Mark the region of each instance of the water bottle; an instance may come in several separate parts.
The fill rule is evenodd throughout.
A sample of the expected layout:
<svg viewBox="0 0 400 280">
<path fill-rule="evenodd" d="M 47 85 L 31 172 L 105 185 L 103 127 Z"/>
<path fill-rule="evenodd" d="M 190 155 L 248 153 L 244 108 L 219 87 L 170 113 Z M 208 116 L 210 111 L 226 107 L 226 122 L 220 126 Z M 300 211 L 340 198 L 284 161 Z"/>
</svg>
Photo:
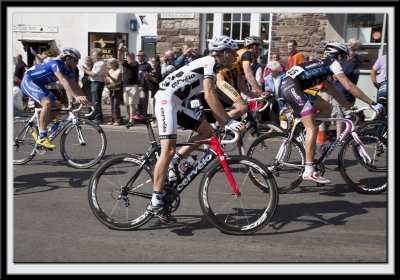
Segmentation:
<svg viewBox="0 0 400 280">
<path fill-rule="evenodd" d="M 33 100 L 29 100 L 28 103 L 28 108 L 34 108 L 35 106 L 35 102 Z"/>
<path fill-rule="evenodd" d="M 51 135 L 56 131 L 59 126 L 59 122 L 55 121 L 52 125 L 48 131 L 49 135 Z"/>
<path fill-rule="evenodd" d="M 179 165 L 178 164 L 178 169 L 181 174 L 183 174 L 189 169 L 193 166 L 196 161 L 196 160 L 195 156 L 192 156 L 190 155 L 186 157 L 184 161 L 183 159 Z"/>
</svg>

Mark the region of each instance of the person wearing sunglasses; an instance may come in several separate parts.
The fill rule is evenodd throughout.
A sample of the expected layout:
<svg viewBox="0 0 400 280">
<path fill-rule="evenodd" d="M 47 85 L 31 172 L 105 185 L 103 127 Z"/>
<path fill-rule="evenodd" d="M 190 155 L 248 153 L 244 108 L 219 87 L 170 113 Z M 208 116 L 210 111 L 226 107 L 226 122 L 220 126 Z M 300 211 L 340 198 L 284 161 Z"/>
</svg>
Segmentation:
<svg viewBox="0 0 400 280">
<path fill-rule="evenodd" d="M 66 90 L 68 92 L 74 97 L 77 102 L 84 104 L 90 103 L 76 81 L 75 76 L 75 69 L 81 56 L 79 51 L 73 48 L 68 48 L 61 50 L 59 58 L 33 66 L 25 72 L 21 85 L 22 92 L 37 103 L 43 108 L 40 114 L 39 136 L 36 142 L 46 148 L 53 149 L 56 147 L 47 137 L 47 126 L 56 118 L 57 113 L 51 110 L 51 108 L 61 108 L 61 104 L 57 99 L 57 98 L 46 86 L 57 81 L 59 81 Z"/>
<path fill-rule="evenodd" d="M 164 205 L 162 199 L 165 194 L 164 185 L 167 175 L 169 165 L 176 152 L 177 130 L 178 125 L 195 130 L 198 134 L 190 139 L 193 140 L 204 139 L 205 134 L 211 135 L 213 129 L 209 123 L 200 115 L 196 115 L 193 111 L 187 110 L 182 106 L 184 102 L 199 93 L 204 91 L 205 98 L 219 124 L 223 125 L 229 129 L 239 132 L 244 131 L 244 124 L 235 120 L 231 119 L 222 106 L 215 92 L 215 80 L 218 70 L 223 67 L 230 67 L 235 60 L 235 56 L 231 55 L 231 50 L 237 49 L 237 44 L 231 38 L 224 36 L 220 36 L 212 39 L 209 45 L 210 55 L 195 60 L 169 74 L 160 84 L 159 89 L 155 96 L 155 112 L 158 124 L 159 137 L 161 146 L 161 153 L 154 170 L 154 182 L 152 198 L 147 208 L 148 211 L 160 218 L 162 222 L 167 222 L 173 219 L 167 209 L 164 209 Z M 187 152 L 191 149 L 195 149 L 195 147 L 188 147 Z"/>
</svg>

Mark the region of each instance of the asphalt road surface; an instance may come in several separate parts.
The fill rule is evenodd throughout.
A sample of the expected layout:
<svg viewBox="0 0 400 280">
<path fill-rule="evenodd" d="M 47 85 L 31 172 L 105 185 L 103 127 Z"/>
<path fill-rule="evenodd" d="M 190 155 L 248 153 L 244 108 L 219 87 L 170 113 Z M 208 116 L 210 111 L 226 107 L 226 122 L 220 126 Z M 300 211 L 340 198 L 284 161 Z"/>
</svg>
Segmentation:
<svg viewBox="0 0 400 280">
<path fill-rule="evenodd" d="M 201 211 L 198 200 L 198 190 L 199 178 L 181 194 L 181 206 L 174 214 L 178 221 L 172 224 L 159 226 L 156 218 L 141 228 L 133 231 L 117 231 L 108 229 L 96 219 L 88 205 L 87 187 L 92 173 L 98 165 L 88 169 L 74 169 L 65 164 L 58 149 L 35 158 L 25 165 L 11 165 L 13 182 L 8 189 L 9 207 L 12 226 L 9 230 L 8 243 L 12 254 L 7 256 L 15 271 L 32 271 L 39 273 L 137 274 L 176 273 L 256 273 L 261 274 L 322 273 L 339 274 L 355 272 L 373 274 L 387 268 L 391 249 L 389 241 L 389 220 L 388 201 L 393 192 L 376 195 L 363 195 L 357 193 L 346 185 L 334 165 L 335 161 L 327 165 L 326 177 L 330 178 L 334 183 L 328 186 L 318 187 L 313 183 L 303 182 L 299 188 L 287 194 L 280 195 L 278 208 L 272 220 L 264 229 L 250 236 L 234 236 L 223 234 L 205 219 Z M 143 153 L 148 147 L 148 136 L 144 126 L 140 125 L 131 129 L 102 125 L 106 132 L 108 144 L 105 159 L 113 154 L 126 153 Z M 187 132 L 180 132 L 180 140 L 187 136 Z"/>
</svg>

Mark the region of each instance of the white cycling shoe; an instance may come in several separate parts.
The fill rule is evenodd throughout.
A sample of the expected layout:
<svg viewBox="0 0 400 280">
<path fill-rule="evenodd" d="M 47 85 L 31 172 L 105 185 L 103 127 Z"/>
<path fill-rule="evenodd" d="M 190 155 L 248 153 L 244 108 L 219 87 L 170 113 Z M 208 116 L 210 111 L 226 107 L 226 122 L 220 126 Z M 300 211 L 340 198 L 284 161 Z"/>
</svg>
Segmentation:
<svg viewBox="0 0 400 280">
<path fill-rule="evenodd" d="M 302 175 L 303 180 L 308 181 L 313 181 L 322 184 L 330 184 L 331 182 L 330 180 L 322 177 L 323 176 L 318 176 L 318 173 L 314 171 L 310 174 L 309 174 L 306 172 L 305 171 Z"/>
</svg>

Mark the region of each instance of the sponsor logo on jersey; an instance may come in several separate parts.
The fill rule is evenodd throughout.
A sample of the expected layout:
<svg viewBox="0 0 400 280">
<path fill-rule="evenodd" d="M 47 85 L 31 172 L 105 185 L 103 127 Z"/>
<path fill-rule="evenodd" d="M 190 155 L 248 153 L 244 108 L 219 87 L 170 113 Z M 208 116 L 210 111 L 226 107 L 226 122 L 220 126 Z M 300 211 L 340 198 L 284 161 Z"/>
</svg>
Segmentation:
<svg viewBox="0 0 400 280">
<path fill-rule="evenodd" d="M 174 82 L 171 85 L 172 89 L 173 88 L 177 87 L 181 83 L 187 82 L 192 79 L 196 76 L 195 74 L 192 74 L 188 75 L 182 78 L 178 79 Z"/>
<path fill-rule="evenodd" d="M 205 63 L 204 68 L 207 68 L 208 66 L 208 64 L 206 64 Z"/>
<path fill-rule="evenodd" d="M 311 64 L 309 64 L 303 67 L 306 69 L 308 69 L 322 66 L 323 64 L 324 66 L 324 62 L 322 61 L 317 61 Z"/>
<path fill-rule="evenodd" d="M 304 101 L 302 99 L 296 92 L 295 88 L 291 88 L 290 91 L 290 92 L 295 99 L 297 103 L 301 106 L 305 105 L 304 104 Z"/>
<path fill-rule="evenodd" d="M 167 103 L 167 100 L 162 100 L 161 104 L 164 105 L 168 104 Z"/>
</svg>

